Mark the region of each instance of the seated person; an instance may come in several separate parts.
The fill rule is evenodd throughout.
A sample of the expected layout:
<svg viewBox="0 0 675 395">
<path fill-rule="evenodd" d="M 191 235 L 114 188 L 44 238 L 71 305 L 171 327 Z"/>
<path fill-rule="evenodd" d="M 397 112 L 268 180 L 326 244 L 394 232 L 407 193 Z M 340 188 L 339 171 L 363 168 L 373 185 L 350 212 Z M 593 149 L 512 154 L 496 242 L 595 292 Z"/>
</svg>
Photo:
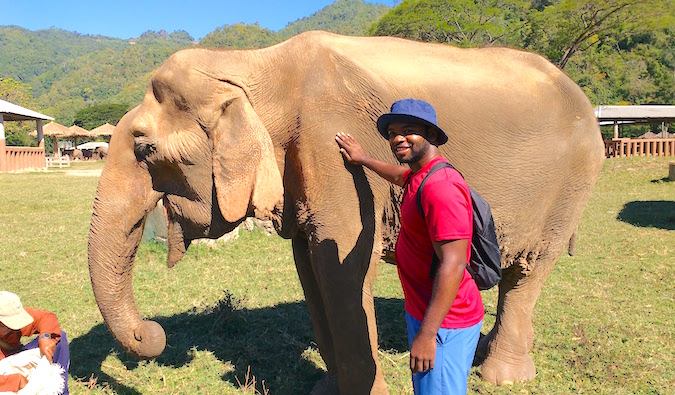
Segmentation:
<svg viewBox="0 0 675 395">
<path fill-rule="evenodd" d="M 18 296 L 10 292 L 0 290 L 0 360 L 23 351 L 39 348 L 41 354 L 45 356 L 49 362 L 59 364 L 64 370 L 63 374 L 65 386 L 62 394 L 69 395 L 68 385 L 67 385 L 69 361 L 69 348 L 65 332 L 61 331 L 56 315 L 50 312 L 36 309 L 24 308 Z M 17 392 L 27 385 L 27 378 L 20 374 L 4 374 L 0 371 L 0 391 Z M 21 337 L 34 335 L 39 333 L 39 336 L 23 346 L 20 341 Z"/>
</svg>

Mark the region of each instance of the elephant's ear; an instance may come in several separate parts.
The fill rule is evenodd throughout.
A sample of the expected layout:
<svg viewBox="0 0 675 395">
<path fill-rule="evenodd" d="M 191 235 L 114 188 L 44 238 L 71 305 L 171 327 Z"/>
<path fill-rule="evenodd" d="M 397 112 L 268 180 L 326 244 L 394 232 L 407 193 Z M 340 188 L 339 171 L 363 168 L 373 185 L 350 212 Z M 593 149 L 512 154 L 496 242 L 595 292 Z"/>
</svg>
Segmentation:
<svg viewBox="0 0 675 395">
<path fill-rule="evenodd" d="M 283 186 L 281 176 L 275 158 L 272 141 L 267 131 L 247 99 L 241 97 L 232 100 L 228 103 L 212 134 L 213 144 L 213 172 L 218 204 L 225 221 L 235 222 L 246 216 L 251 207 L 256 217 L 262 218 L 270 216 L 275 206 L 283 201 Z"/>
</svg>

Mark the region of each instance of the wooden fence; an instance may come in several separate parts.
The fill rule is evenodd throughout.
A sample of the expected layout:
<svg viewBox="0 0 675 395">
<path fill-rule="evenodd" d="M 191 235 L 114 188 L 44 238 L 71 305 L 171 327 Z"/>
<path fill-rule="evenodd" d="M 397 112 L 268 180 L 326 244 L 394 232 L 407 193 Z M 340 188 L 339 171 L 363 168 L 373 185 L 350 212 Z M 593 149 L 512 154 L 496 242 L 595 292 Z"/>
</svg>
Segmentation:
<svg viewBox="0 0 675 395">
<path fill-rule="evenodd" d="M 605 153 L 607 158 L 614 157 L 643 156 L 675 156 L 675 138 L 655 138 L 643 139 L 619 138 L 605 141 Z"/>
<path fill-rule="evenodd" d="M 4 167 L 5 171 L 14 171 L 26 169 L 42 169 L 46 167 L 45 151 L 43 147 L 26 147 L 8 146 L 4 148 L 6 153 L 5 158 L 5 165 Z"/>
</svg>

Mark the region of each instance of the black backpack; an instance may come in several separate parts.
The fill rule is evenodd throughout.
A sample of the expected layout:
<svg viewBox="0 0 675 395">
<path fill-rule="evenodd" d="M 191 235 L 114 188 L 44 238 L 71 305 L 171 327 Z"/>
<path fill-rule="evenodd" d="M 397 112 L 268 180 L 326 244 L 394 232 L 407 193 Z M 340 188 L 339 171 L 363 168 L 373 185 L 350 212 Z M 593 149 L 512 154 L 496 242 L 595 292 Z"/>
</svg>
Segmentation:
<svg viewBox="0 0 675 395">
<path fill-rule="evenodd" d="M 494 222 L 489 204 L 475 191 L 469 187 L 473 209 L 473 229 L 470 261 L 466 267 L 480 290 L 486 290 L 491 288 L 501 280 L 501 255 L 495 229 Z M 417 206 L 420 213 L 424 217 L 421 202 L 421 191 L 427 179 L 435 172 L 446 167 L 454 168 L 450 163 L 442 162 L 433 166 L 418 188 L 416 196 Z M 430 278 L 434 277 L 439 258 L 434 251 L 430 274 Z"/>
</svg>

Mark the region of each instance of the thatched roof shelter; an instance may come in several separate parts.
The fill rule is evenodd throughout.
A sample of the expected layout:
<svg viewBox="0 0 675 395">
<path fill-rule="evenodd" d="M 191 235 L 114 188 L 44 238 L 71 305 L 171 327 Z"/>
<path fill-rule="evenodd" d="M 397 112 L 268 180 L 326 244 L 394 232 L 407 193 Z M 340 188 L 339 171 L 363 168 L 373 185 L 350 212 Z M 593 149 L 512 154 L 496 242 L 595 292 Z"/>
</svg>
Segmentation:
<svg viewBox="0 0 675 395">
<path fill-rule="evenodd" d="M 72 126 L 68 128 L 69 134 L 66 136 L 75 138 L 82 137 L 90 137 L 89 135 L 89 131 L 77 125 Z"/>
<path fill-rule="evenodd" d="M 89 132 L 89 131 L 77 125 L 74 125 L 68 128 L 70 134 L 66 137 L 73 138 L 74 140 L 74 146 L 77 146 L 77 142 L 78 138 L 83 138 L 90 137 Z"/>
<path fill-rule="evenodd" d="M 43 136 L 52 136 L 57 137 L 64 136 L 68 135 L 68 127 L 52 121 L 43 126 Z M 35 130 L 31 132 L 28 134 L 33 137 L 37 137 L 37 131 Z"/>
<path fill-rule="evenodd" d="M 65 126 L 53 121 L 43 126 L 43 136 L 51 136 L 53 140 L 53 149 L 56 157 L 60 157 L 60 154 L 57 141 L 58 137 L 67 137 L 69 134 L 69 129 Z M 30 136 L 35 137 L 38 135 L 37 130 L 36 130 L 29 133 Z"/>
<path fill-rule="evenodd" d="M 93 129 L 89 132 L 89 136 L 93 137 L 106 136 L 112 136 L 113 133 L 116 127 L 108 123 L 105 123 L 105 124 Z"/>
</svg>

